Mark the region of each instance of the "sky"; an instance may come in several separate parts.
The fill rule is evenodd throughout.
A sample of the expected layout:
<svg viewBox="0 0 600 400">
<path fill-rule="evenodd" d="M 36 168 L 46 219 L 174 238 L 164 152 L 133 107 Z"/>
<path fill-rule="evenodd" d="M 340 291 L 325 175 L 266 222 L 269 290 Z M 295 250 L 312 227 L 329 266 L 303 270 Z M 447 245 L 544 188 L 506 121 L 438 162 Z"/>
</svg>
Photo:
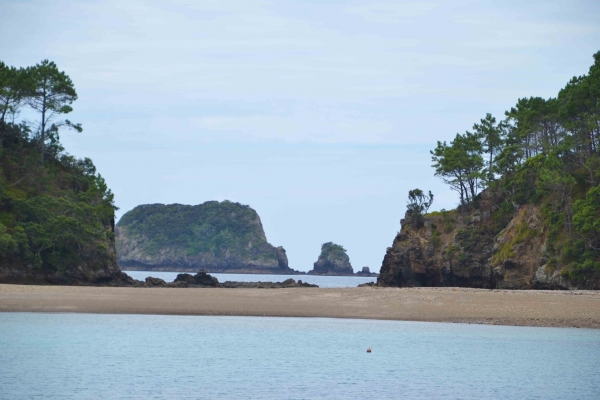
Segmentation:
<svg viewBox="0 0 600 400">
<path fill-rule="evenodd" d="M 600 45 L 600 1 L 458 1 L 428 2 L 207 0 L 143 1 L 113 0 L 0 0 L 0 60 L 11 66 L 29 66 L 49 58 L 72 78 L 79 96 L 68 119 L 83 125 L 83 132 L 62 131 L 60 139 L 68 152 L 79 157 L 90 157 L 115 194 L 119 217 L 139 204 L 155 203 L 199 204 L 211 200 L 230 200 L 249 205 L 259 213 L 269 242 L 286 248 L 291 268 L 307 271 L 317 259 L 322 243 L 332 241 L 345 247 L 355 271 L 367 266 L 376 272 L 401 223 L 409 190 L 417 188 L 434 192 L 433 210 L 455 208 L 459 199 L 434 175 L 429 152 L 439 141 L 450 141 L 456 133 L 468 130 L 488 112 L 499 118 L 523 96 L 554 97 L 571 77 L 586 74 Z"/>
</svg>

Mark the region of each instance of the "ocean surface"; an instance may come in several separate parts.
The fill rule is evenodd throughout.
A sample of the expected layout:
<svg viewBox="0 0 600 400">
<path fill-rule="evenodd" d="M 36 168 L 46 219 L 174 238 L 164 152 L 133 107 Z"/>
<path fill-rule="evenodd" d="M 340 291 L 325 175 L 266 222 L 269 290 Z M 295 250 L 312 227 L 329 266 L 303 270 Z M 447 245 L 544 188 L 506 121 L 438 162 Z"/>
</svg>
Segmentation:
<svg viewBox="0 0 600 400">
<path fill-rule="evenodd" d="M 583 329 L 512 327 L 437 323 L 333 319 L 245 317 L 0 313 L 0 399 L 46 398 L 56 399 L 315 399 L 600 399 L 600 330 Z"/>
<path fill-rule="evenodd" d="M 326 276 L 304 275 L 282 275 L 260 274 L 237 274 L 211 273 L 209 274 L 215 277 L 221 282 L 229 281 L 252 282 L 262 281 L 263 282 L 281 282 L 290 278 L 312 284 L 316 284 L 320 287 L 327 288 L 354 287 L 367 282 L 376 282 L 377 278 L 373 277 L 343 276 Z M 143 281 L 150 276 L 162 279 L 168 282 L 173 282 L 180 272 L 142 271 L 122 271 L 135 279 Z"/>
</svg>

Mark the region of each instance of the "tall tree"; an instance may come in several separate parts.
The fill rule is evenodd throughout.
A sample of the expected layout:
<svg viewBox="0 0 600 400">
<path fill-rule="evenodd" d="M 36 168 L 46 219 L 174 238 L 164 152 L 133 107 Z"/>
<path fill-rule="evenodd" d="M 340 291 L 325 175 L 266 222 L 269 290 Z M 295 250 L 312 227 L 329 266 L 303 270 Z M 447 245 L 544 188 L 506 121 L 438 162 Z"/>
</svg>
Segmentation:
<svg viewBox="0 0 600 400">
<path fill-rule="evenodd" d="M 17 113 L 19 107 L 22 103 L 25 95 L 28 90 L 27 70 L 20 68 L 10 67 L 1 61 L 0 62 L 0 121 L 5 122 L 7 115 Z"/>
<path fill-rule="evenodd" d="M 428 193 L 428 195 L 420 189 L 416 188 L 417 189 L 410 190 L 408 195 L 407 210 L 411 212 L 415 220 L 417 227 L 422 224 L 423 217 L 431 206 L 432 205 L 434 196 L 430 190 Z"/>
<path fill-rule="evenodd" d="M 489 159 L 486 177 L 488 181 L 493 179 L 494 173 L 494 156 L 501 151 L 503 141 L 505 128 L 503 122 L 497 123 L 495 118 L 489 113 L 487 113 L 485 118 L 480 120 L 479 124 L 474 124 L 473 128 L 476 134 L 484 146 L 483 151 L 489 154 Z"/>
<path fill-rule="evenodd" d="M 454 140 L 449 145 L 445 142 L 438 142 L 436 149 L 429 152 L 432 156 L 433 166 L 436 170 L 435 175 L 440 177 L 456 191 L 460 194 L 461 204 L 466 205 L 474 200 L 481 186 L 481 181 L 484 176 L 482 171 L 484 164 L 482 156 L 482 148 L 477 135 L 467 131 L 464 135 L 457 134 Z"/>
<path fill-rule="evenodd" d="M 564 121 L 565 128 L 569 130 L 572 134 L 574 139 L 574 144 L 578 150 L 584 150 L 591 156 L 599 151 L 600 141 L 600 51 L 593 55 L 595 62 L 590 68 L 588 75 L 572 78 L 570 82 L 559 93 L 558 100 L 560 104 L 560 114 Z"/>
<path fill-rule="evenodd" d="M 73 124 L 68 120 L 52 122 L 58 115 L 70 113 L 73 110 L 71 105 L 77 98 L 77 94 L 70 78 L 64 72 L 59 71 L 55 63 L 44 59 L 42 62 L 33 67 L 28 68 L 28 73 L 30 77 L 32 86 L 31 90 L 28 94 L 27 101 L 29 106 L 40 113 L 39 133 L 41 156 L 41 163 L 44 163 L 45 143 L 48 132 L 58 132 L 59 127 L 66 126 L 81 131 L 82 129 L 80 124 Z"/>
</svg>

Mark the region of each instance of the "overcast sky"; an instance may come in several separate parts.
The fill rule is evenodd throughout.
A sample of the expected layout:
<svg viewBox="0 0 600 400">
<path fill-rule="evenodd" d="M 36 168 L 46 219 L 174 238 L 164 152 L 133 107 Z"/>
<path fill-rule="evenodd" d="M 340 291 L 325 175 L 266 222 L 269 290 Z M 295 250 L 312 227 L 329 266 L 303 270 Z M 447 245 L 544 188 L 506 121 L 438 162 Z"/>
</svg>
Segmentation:
<svg viewBox="0 0 600 400">
<path fill-rule="evenodd" d="M 488 112 L 500 117 L 523 96 L 554 97 L 572 76 L 584 74 L 592 63 L 592 54 L 600 50 L 600 1 L 465 1 L 419 2 L 207 0 L 155 1 L 70 1 L 0 0 L 0 60 L 12 66 L 28 66 L 48 57 L 72 78 L 80 96 L 69 119 L 83 124 L 84 132 L 62 132 L 61 139 L 69 153 L 92 159 L 115 193 L 119 216 L 138 205 L 152 203 L 199 204 L 209 200 L 231 200 L 250 205 L 260 214 L 269 242 L 286 247 L 292 269 L 308 270 L 316 260 L 322 243 L 332 241 L 346 247 L 355 270 L 367 265 L 378 272 L 386 249 L 391 244 L 405 210 L 407 191 L 416 187 L 435 192 L 434 209 L 456 207 L 458 197 L 433 176 L 429 152 L 438 140 L 450 140 L 456 133 L 467 130 Z"/>
</svg>

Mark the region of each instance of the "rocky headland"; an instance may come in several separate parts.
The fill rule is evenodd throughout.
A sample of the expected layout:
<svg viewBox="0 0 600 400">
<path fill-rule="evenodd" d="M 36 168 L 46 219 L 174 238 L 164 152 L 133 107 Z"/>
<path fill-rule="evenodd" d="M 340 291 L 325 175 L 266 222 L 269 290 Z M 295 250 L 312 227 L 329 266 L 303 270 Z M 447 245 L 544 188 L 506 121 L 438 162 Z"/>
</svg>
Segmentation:
<svg viewBox="0 0 600 400">
<path fill-rule="evenodd" d="M 173 271 L 194 272 L 201 269 L 211 272 L 280 274 L 296 274 L 289 266 L 284 247 L 276 247 L 268 243 L 260 218 L 255 210 L 246 205 L 227 201 L 210 201 L 196 206 L 176 204 L 167 205 L 159 204 L 141 205 L 123 215 L 115 228 L 117 253 L 119 265 L 126 270 Z"/>
<path fill-rule="evenodd" d="M 38 138 L 30 135 L 25 125 L 0 121 L 0 283 L 47 285 L 91 285 L 122 286 L 131 284 L 131 278 L 122 273 L 117 261 L 114 238 L 114 207 L 113 195 L 89 158 L 78 159 L 66 153 L 58 141 L 44 151 L 43 158 Z"/>
<path fill-rule="evenodd" d="M 355 275 L 345 248 L 341 246 L 328 241 L 322 245 L 320 254 L 317 261 L 313 264 L 313 269 L 307 273 L 311 275 Z"/>
<path fill-rule="evenodd" d="M 551 243 L 555 239 L 545 220 L 540 206 L 526 203 L 504 221 L 500 220 L 496 212 L 499 208 L 498 199 L 491 191 L 483 191 L 476 207 L 431 213 L 418 219 L 409 211 L 401 222 L 401 228 L 385 255 L 378 280 L 378 286 L 416 287 L 421 286 L 452 286 L 476 288 L 507 289 L 599 289 L 600 277 L 598 273 L 572 277 L 566 265 L 559 262 L 557 255 L 561 250 Z"/>
</svg>

